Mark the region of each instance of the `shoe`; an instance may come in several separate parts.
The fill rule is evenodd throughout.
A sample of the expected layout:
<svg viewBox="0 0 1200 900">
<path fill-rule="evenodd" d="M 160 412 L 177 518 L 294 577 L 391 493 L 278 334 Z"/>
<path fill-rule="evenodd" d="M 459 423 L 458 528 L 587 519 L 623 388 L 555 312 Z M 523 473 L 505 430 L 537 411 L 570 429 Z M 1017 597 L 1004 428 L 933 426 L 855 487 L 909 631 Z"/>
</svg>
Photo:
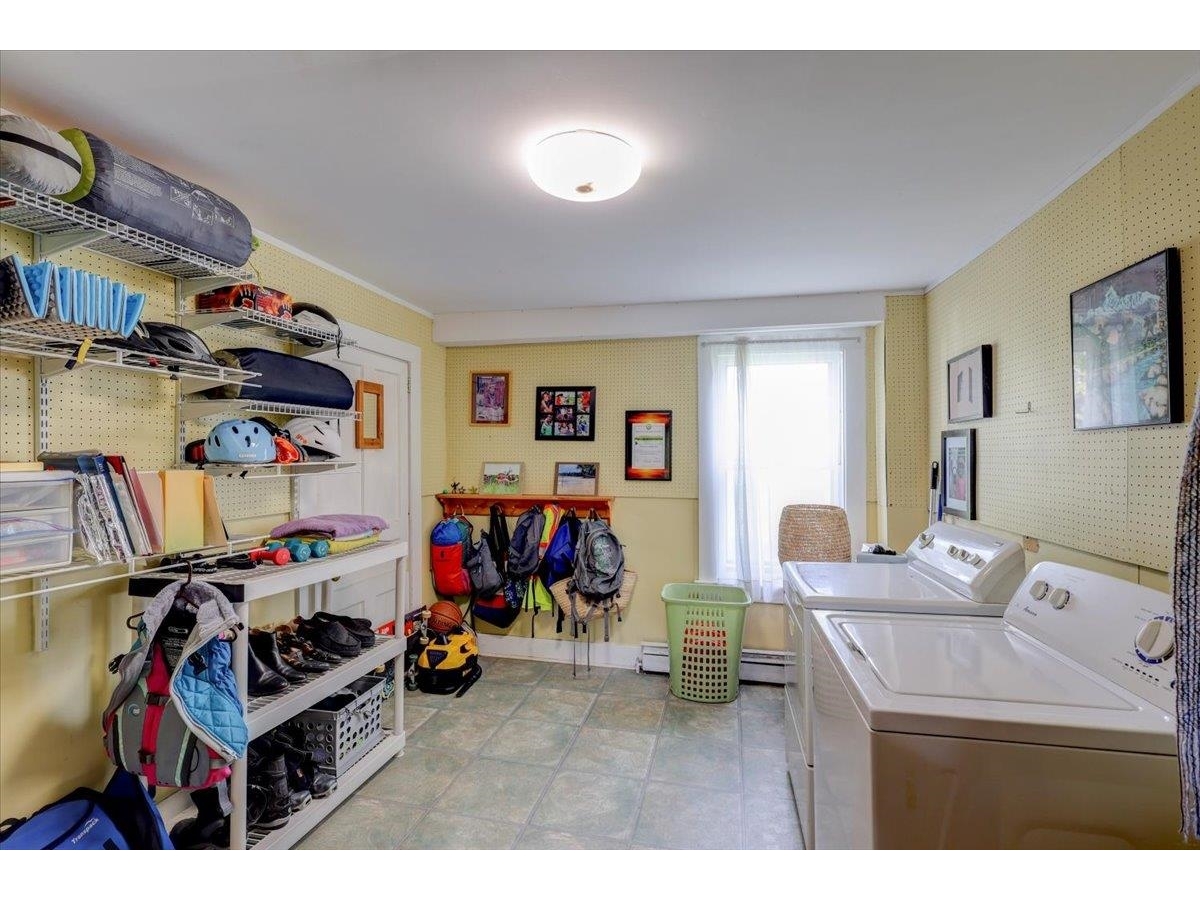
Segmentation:
<svg viewBox="0 0 1200 900">
<path fill-rule="evenodd" d="M 299 636 L 309 641 L 319 648 L 346 658 L 355 657 L 361 653 L 362 645 L 360 641 L 349 633 L 340 623 L 313 619 L 307 620 L 298 617 L 294 622 Z"/>
<path fill-rule="evenodd" d="M 302 672 L 292 667 L 282 659 L 274 632 L 251 628 L 249 640 L 251 648 L 261 661 L 293 684 L 299 684 L 307 681 L 307 676 Z"/>
<path fill-rule="evenodd" d="M 294 790 L 303 790 L 308 792 L 312 798 L 320 799 L 332 793 L 337 788 L 337 778 L 331 774 L 322 771 L 317 767 L 326 761 L 327 755 L 323 748 L 313 748 L 303 740 L 303 735 L 282 727 L 275 732 L 276 742 L 284 751 L 288 772 L 289 783 Z"/>
<path fill-rule="evenodd" d="M 280 674 L 266 665 L 256 655 L 252 647 L 248 647 L 247 651 L 248 657 L 247 686 L 248 694 L 254 697 L 270 696 L 279 693 L 288 689 L 290 682 Z"/>
<path fill-rule="evenodd" d="M 197 816 L 183 820 L 170 830 L 171 845 L 177 850 L 192 850 L 225 849 L 229 848 L 230 828 L 230 817 L 201 823 Z"/>
<path fill-rule="evenodd" d="M 314 614 L 312 619 L 319 622 L 331 622 L 339 624 L 356 639 L 360 642 L 363 649 L 368 649 L 375 646 L 376 636 L 370 620 L 363 618 L 355 618 L 328 613 L 320 610 Z"/>
<path fill-rule="evenodd" d="M 290 666 L 300 672 L 318 674 L 329 671 L 332 667 L 330 663 L 308 658 L 298 649 L 280 650 L 280 657 Z"/>
<path fill-rule="evenodd" d="M 288 783 L 286 763 L 284 751 L 268 735 L 251 742 L 247 752 L 248 778 L 248 823 L 264 829 L 271 830 L 281 827 L 289 821 L 292 813 L 292 793 Z M 249 802 L 250 786 L 257 795 L 253 804 Z"/>
<path fill-rule="evenodd" d="M 312 661 L 326 663 L 332 667 L 341 663 L 345 660 L 340 655 L 317 648 L 309 641 L 302 638 L 293 630 L 294 626 L 286 625 L 276 628 L 277 639 L 283 649 L 299 651 L 307 660 Z"/>
</svg>

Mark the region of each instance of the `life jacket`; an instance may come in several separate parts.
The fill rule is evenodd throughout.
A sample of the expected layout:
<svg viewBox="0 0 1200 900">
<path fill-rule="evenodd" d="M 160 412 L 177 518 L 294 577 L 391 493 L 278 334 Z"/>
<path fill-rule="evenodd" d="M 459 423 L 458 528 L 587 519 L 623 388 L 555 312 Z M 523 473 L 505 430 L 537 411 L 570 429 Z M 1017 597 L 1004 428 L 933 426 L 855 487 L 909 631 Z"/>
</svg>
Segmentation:
<svg viewBox="0 0 1200 900">
<path fill-rule="evenodd" d="M 106 754 L 115 766 L 146 778 L 149 785 L 194 789 L 212 786 L 230 776 L 232 762 L 244 755 L 249 734 L 231 663 L 231 650 L 224 637 L 242 626 L 225 596 L 203 581 L 173 582 L 162 589 L 141 615 L 136 637 L 129 652 L 113 660 L 109 667 L 120 679 L 101 718 Z"/>
</svg>

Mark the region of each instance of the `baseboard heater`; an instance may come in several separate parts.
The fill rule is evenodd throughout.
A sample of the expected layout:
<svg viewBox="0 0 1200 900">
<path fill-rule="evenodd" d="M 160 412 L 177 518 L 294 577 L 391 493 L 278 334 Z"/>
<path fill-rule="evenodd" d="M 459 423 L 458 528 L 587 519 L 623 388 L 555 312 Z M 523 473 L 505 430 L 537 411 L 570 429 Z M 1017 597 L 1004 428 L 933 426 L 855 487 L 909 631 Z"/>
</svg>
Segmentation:
<svg viewBox="0 0 1200 900">
<path fill-rule="evenodd" d="M 740 680 L 745 681 L 783 684 L 785 667 L 792 664 L 795 656 L 791 652 L 744 649 L 741 656 L 740 667 Z M 669 673 L 669 649 L 667 643 L 642 643 L 638 670 L 646 672 Z"/>
</svg>

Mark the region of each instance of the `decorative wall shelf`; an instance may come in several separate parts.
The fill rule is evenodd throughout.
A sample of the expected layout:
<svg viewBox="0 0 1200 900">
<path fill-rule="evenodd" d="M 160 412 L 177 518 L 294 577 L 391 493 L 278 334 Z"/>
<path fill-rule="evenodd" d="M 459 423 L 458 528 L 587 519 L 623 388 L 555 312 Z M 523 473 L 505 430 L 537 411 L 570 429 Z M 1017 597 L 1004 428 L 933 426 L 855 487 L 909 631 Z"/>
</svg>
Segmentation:
<svg viewBox="0 0 1200 900">
<path fill-rule="evenodd" d="M 251 270 L 228 264 L 57 199 L 0 179 L 0 222 L 35 234 L 38 239 L 37 257 L 44 256 L 70 249 L 80 247 L 182 280 L 184 293 L 189 295 L 230 283 L 255 280 Z"/>
<path fill-rule="evenodd" d="M 224 312 L 205 312 L 186 310 L 180 313 L 179 319 L 181 326 L 194 330 L 217 326 L 240 330 L 249 330 L 264 334 L 277 340 L 289 342 L 295 355 L 309 355 L 338 347 L 356 346 L 357 342 L 343 338 L 339 341 L 337 331 L 320 328 L 273 316 L 257 310 L 242 309 Z M 322 342 L 316 346 L 300 343 L 298 338 L 310 338 Z"/>
<path fill-rule="evenodd" d="M 615 498 L 610 496 L 559 496 L 551 494 L 436 494 L 445 516 L 459 512 L 469 516 L 487 516 L 492 505 L 499 504 L 506 516 L 517 516 L 535 505 L 556 505 L 564 509 L 573 509 L 582 517 L 594 509 L 600 518 L 611 521 L 611 507 Z"/>
</svg>

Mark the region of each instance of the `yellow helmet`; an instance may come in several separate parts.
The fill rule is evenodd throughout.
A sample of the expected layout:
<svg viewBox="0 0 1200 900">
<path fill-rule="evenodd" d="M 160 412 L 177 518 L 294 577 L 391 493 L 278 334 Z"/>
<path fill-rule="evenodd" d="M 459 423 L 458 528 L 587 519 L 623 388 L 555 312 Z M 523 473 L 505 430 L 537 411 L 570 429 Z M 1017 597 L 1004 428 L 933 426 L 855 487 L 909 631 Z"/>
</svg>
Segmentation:
<svg viewBox="0 0 1200 900">
<path fill-rule="evenodd" d="M 434 635 L 419 655 L 416 666 L 417 687 L 425 693 L 448 694 L 463 691 L 479 677 L 481 670 L 478 661 L 478 647 L 474 633 L 465 628 L 446 635 Z"/>
</svg>

